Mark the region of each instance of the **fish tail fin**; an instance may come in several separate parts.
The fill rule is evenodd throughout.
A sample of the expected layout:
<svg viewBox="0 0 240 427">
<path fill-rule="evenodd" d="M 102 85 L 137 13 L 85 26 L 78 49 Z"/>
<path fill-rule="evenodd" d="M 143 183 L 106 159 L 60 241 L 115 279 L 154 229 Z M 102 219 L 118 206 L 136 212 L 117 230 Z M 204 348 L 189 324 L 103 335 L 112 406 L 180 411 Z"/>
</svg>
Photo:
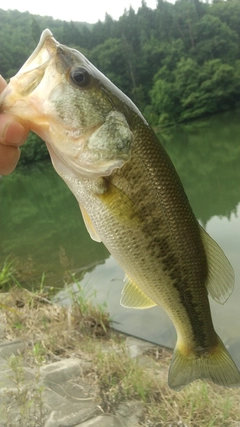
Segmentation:
<svg viewBox="0 0 240 427">
<path fill-rule="evenodd" d="M 219 337 L 217 335 L 217 343 L 210 352 L 198 355 L 194 351 L 190 351 L 182 346 L 176 346 L 169 371 L 168 380 L 169 387 L 177 391 L 179 391 L 186 385 L 198 379 L 210 380 L 216 384 L 227 387 L 240 387 L 240 373 L 238 369 L 230 355 Z"/>
</svg>

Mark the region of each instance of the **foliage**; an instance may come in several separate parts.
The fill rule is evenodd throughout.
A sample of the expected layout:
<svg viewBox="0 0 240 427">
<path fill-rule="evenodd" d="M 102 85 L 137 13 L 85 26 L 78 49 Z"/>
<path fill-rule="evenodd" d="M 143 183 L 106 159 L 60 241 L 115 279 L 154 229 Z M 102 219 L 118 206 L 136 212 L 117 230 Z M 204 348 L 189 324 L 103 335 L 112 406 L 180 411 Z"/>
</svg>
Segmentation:
<svg viewBox="0 0 240 427">
<path fill-rule="evenodd" d="M 16 283 L 15 274 L 16 270 L 15 269 L 14 262 L 13 260 L 9 260 L 9 257 L 4 261 L 2 266 L 0 266 L 0 289 L 10 288 L 9 287 Z"/>
<path fill-rule="evenodd" d="M 0 412 L 1 420 L 6 422 L 6 426 L 16 425 L 16 421 L 18 427 L 40 427 L 44 425 L 46 420 L 47 411 L 43 403 L 43 399 L 42 399 L 45 388 L 42 384 L 37 384 L 39 377 L 39 372 L 37 371 L 31 385 L 24 386 L 25 373 L 24 369 L 25 365 L 22 355 L 15 355 L 13 354 L 8 358 L 7 363 L 9 368 L 8 375 L 10 381 L 13 382 L 14 386 L 12 390 L 8 389 L 5 390 L 4 397 L 1 404 Z M 15 413 L 17 406 L 19 409 L 19 416 Z"/>
<path fill-rule="evenodd" d="M 240 98 L 240 79 L 239 68 L 240 62 L 236 61 L 235 66 L 224 63 L 219 59 L 214 59 L 207 61 L 201 66 L 194 60 L 189 58 L 185 59 L 182 58 L 177 64 L 175 69 L 171 75 L 166 72 L 166 68 L 163 67 L 155 77 L 155 81 L 151 93 L 152 109 L 158 116 L 158 122 L 162 123 L 178 121 L 182 121 L 221 111 L 228 110 L 236 106 Z"/>
<path fill-rule="evenodd" d="M 124 346 L 119 347 L 117 352 L 115 348 L 114 350 L 100 353 L 96 356 L 95 364 L 96 368 L 96 375 L 98 379 L 99 391 L 103 401 L 102 406 L 106 412 L 112 412 L 122 401 L 129 401 L 132 399 L 139 399 L 145 402 L 149 401 L 151 397 L 153 385 L 152 380 L 146 372 L 144 368 L 139 365 L 136 360 L 129 357 L 129 353 Z"/>
<path fill-rule="evenodd" d="M 7 78 L 15 74 L 34 48 L 42 30 L 48 26 L 59 41 L 80 50 L 145 112 L 151 124 L 176 122 L 233 108 L 239 102 L 240 20 L 240 5 L 239 0 L 205 2 L 198 0 L 178 0 L 173 4 L 162 0 L 158 0 L 155 10 L 150 9 L 144 1 L 137 12 L 131 7 L 116 21 L 107 13 L 104 21 L 91 25 L 86 23 L 62 21 L 15 11 L 4 11 L 0 9 L 0 73 Z M 36 148 L 31 136 L 29 145 L 23 152 L 24 161 L 29 162 L 45 155 L 40 147 Z"/>
<path fill-rule="evenodd" d="M 71 275 L 72 279 L 76 285 L 77 289 L 77 292 L 69 291 L 72 304 L 72 308 L 76 319 L 79 325 L 79 330 L 82 330 L 87 336 L 89 333 L 89 327 L 94 336 L 103 336 L 108 334 L 109 328 L 112 321 L 109 317 L 107 310 L 107 304 L 99 305 L 98 303 L 95 307 L 91 302 L 92 297 L 95 296 L 96 298 L 96 292 L 89 293 L 87 287 L 82 287 L 80 282 L 76 280 L 75 276 Z"/>
<path fill-rule="evenodd" d="M 22 146 L 21 151 L 20 163 L 25 164 L 42 160 L 49 158 L 49 155 L 46 146 L 41 139 L 35 134 L 31 132 L 28 137 L 26 143 Z"/>
</svg>

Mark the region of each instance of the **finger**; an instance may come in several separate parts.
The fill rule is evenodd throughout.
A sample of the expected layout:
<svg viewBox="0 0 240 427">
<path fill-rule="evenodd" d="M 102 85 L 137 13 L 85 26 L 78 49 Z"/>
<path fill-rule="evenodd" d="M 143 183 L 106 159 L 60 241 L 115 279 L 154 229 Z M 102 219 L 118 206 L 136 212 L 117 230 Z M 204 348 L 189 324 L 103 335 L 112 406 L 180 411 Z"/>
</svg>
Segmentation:
<svg viewBox="0 0 240 427">
<path fill-rule="evenodd" d="M 24 125 L 20 122 L 13 116 L 6 114 L 0 114 L 0 143 L 2 144 L 19 146 L 23 144 L 25 141 L 29 132 L 28 126 Z"/>
<path fill-rule="evenodd" d="M 18 162 L 20 155 L 20 151 L 18 147 L 3 145 L 0 144 L 0 174 L 2 175 L 6 175 L 12 172 L 15 168 Z"/>
<path fill-rule="evenodd" d="M 0 75 L 0 94 L 7 85 L 7 83 L 4 78 Z"/>
<path fill-rule="evenodd" d="M 18 119 L 11 115 L 5 113 L 0 115 L 0 143 L 5 144 L 11 144 L 19 146 L 23 144 L 27 137 L 29 130 L 25 122 L 24 125 Z M 0 94 L 7 85 L 7 84 L 3 77 L 0 74 Z"/>
</svg>

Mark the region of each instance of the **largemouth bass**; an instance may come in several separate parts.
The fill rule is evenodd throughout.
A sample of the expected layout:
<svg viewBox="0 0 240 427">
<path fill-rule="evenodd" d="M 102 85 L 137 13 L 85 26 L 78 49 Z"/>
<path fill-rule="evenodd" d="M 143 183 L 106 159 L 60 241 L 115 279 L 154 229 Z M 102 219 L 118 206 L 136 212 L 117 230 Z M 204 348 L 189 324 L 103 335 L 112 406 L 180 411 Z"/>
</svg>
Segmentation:
<svg viewBox="0 0 240 427">
<path fill-rule="evenodd" d="M 45 30 L 36 49 L 20 70 L 10 81 L 0 99 L 1 111 L 11 113 L 28 122 L 30 128 L 46 142 L 53 164 L 58 174 L 62 177 L 78 200 L 87 229 L 94 240 L 103 242 L 126 273 L 125 285 L 122 292 L 121 303 L 124 307 L 144 309 L 158 305 L 165 309 L 175 326 L 177 333 L 177 341 L 169 371 L 169 386 L 176 390 L 197 379 L 206 379 L 223 386 L 232 387 L 240 385 L 240 374 L 234 362 L 216 333 L 213 326 L 208 297 L 208 293 L 218 302 L 223 303 L 233 291 L 234 275 L 232 267 L 221 249 L 199 225 L 192 211 L 180 180 L 168 156 L 150 127 L 135 105 L 80 53 L 57 42 L 49 30 Z"/>
</svg>

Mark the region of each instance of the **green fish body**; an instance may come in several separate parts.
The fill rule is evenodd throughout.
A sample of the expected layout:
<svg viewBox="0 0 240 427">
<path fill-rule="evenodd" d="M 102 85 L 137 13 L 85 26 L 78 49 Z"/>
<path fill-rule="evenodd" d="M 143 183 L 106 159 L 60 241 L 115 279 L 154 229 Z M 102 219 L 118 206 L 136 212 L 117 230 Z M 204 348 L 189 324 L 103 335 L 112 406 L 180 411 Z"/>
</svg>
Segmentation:
<svg viewBox="0 0 240 427">
<path fill-rule="evenodd" d="M 177 341 L 169 371 L 169 386 L 176 390 L 197 379 L 206 379 L 227 387 L 240 386 L 240 373 L 213 327 L 208 297 L 208 293 L 218 302 L 223 303 L 232 291 L 234 280 L 233 270 L 222 250 L 199 225 L 193 213 L 180 180 L 168 156 L 152 130 L 135 105 L 81 54 L 75 50 L 65 47 L 54 40 L 49 30 L 45 30 L 38 46 L 19 72 L 11 80 L 0 100 L 1 111 L 7 111 L 28 122 L 31 129 L 46 141 L 55 169 L 65 181 L 78 200 L 87 229 L 94 240 L 103 242 L 126 273 L 126 277 L 120 303 L 125 307 L 143 309 L 158 305 L 165 309 L 175 326 L 177 333 Z"/>
</svg>

